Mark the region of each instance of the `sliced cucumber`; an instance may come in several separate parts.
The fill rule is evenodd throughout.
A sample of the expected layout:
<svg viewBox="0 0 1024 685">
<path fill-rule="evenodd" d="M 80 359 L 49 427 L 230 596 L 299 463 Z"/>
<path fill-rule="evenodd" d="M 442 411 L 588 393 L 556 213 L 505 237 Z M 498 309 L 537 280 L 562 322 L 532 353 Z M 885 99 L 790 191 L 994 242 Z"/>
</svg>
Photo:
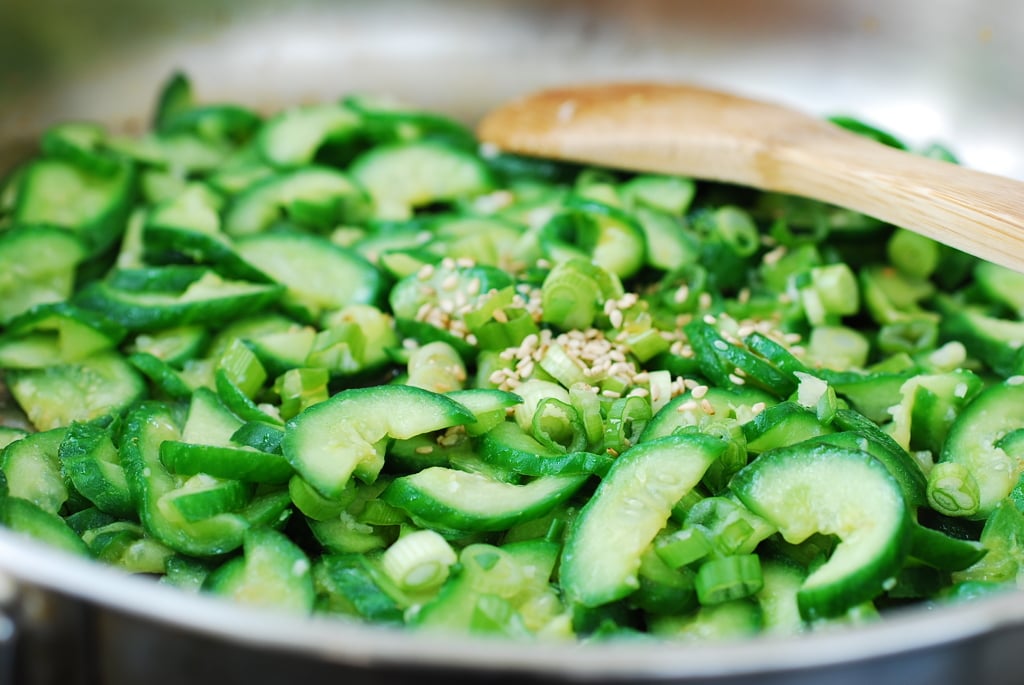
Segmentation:
<svg viewBox="0 0 1024 685">
<path fill-rule="evenodd" d="M 58 455 L 59 448 L 66 431 L 63 427 L 31 434 L 13 443 L 0 452 L 0 470 L 4 474 L 9 495 L 29 502 L 50 514 L 58 515 L 70 497 L 74 487 L 71 481 L 64 476 L 62 465 Z"/>
<path fill-rule="evenodd" d="M 1024 426 L 1024 384 L 1013 379 L 989 387 L 976 396 L 961 412 L 950 428 L 942 450 L 940 462 L 960 465 L 966 470 L 965 477 L 976 484 L 978 494 L 975 506 L 950 508 L 946 501 L 931 496 L 930 504 L 941 513 L 979 518 L 986 517 L 1000 501 L 1007 497 L 1024 472 L 1024 460 L 1010 454 L 995 443 L 1005 435 Z M 932 471 L 929 485 L 934 485 L 940 471 Z"/>
<path fill-rule="evenodd" d="M 312 162 L 317 152 L 323 145 L 351 139 L 360 132 L 361 124 L 359 116 L 343 105 L 326 103 L 296 106 L 282 111 L 270 119 L 261 130 L 257 142 L 257 147 L 265 160 L 276 167 L 289 168 L 305 165 Z"/>
<path fill-rule="evenodd" d="M 295 233 L 260 233 L 238 239 L 237 248 L 242 257 L 286 287 L 282 305 L 298 307 L 315 321 L 324 313 L 352 304 L 374 303 L 380 297 L 381 281 L 380 272 L 371 264 L 353 252 L 316 235 Z"/>
<path fill-rule="evenodd" d="M 143 396 L 146 390 L 142 377 L 125 359 L 115 352 L 103 352 L 76 363 L 37 369 L 11 370 L 6 377 L 12 395 L 37 430 L 46 430 L 67 425 L 74 421 L 88 421 L 109 414 L 119 414 Z"/>
<path fill-rule="evenodd" d="M 107 174 L 96 173 L 64 160 L 49 158 L 34 161 L 25 172 L 13 216 L 17 223 L 57 226 L 68 229 L 81 237 L 91 254 L 101 253 L 114 243 L 124 230 L 130 205 L 133 184 L 132 173 L 128 165 L 122 165 Z"/>
<path fill-rule="evenodd" d="M 65 301 L 72 293 L 75 281 L 75 269 L 88 255 L 87 248 L 81 239 L 72 232 L 56 227 L 37 226 L 8 228 L 0 233 L 0 321 L 6 321 L 38 304 Z M 40 259 L 39 255 L 46 255 L 46 259 Z"/>
<path fill-rule="evenodd" d="M 475 155 L 436 143 L 423 141 L 378 147 L 356 159 L 351 166 L 352 177 L 369 192 L 375 203 L 375 217 L 381 219 L 409 219 L 417 207 L 435 203 L 473 197 L 493 188 L 493 180 L 487 168 Z"/>
<path fill-rule="evenodd" d="M 879 462 L 865 452 L 818 444 L 783 447 L 764 453 L 733 477 L 730 487 L 739 499 L 755 513 L 776 526 L 787 542 L 800 543 L 815 533 L 837 536 L 839 542 L 830 558 L 807 577 L 797 596 L 801 614 L 807 620 L 837 616 L 880 595 L 896 575 L 908 554 L 910 545 L 910 515 L 899 484 Z"/>
<path fill-rule="evenodd" d="M 413 436 L 475 421 L 474 415 L 459 403 L 440 394 L 409 386 L 394 385 L 344 390 L 328 400 L 309 407 L 289 422 L 282 446 L 284 455 L 302 477 L 323 494 L 332 497 L 340 496 L 353 474 L 365 481 L 373 481 L 382 467 L 387 438 L 407 439 Z"/>
<path fill-rule="evenodd" d="M 520 485 L 499 481 L 478 473 L 471 473 L 443 467 L 428 467 L 410 475 L 396 478 L 381 495 L 383 500 L 408 512 L 419 525 L 446 531 L 492 531 L 503 530 L 513 525 L 542 516 L 576 492 L 587 479 L 588 475 L 545 476 Z"/>
<path fill-rule="evenodd" d="M 118 273 L 106 281 L 94 282 L 79 292 L 75 301 L 81 306 L 97 310 L 132 331 L 151 331 L 178 325 L 221 322 L 225 319 L 239 317 L 261 309 L 274 302 L 284 293 L 284 287 L 276 284 L 263 284 L 226 280 L 211 271 L 202 269 L 190 272 L 185 282 L 170 283 L 161 290 L 140 291 L 132 288 L 128 282 L 118 281 Z"/>
<path fill-rule="evenodd" d="M 366 216 L 368 202 L 362 190 L 345 174 L 333 168 L 311 166 L 271 176 L 256 182 L 235 198 L 227 210 L 224 219 L 224 229 L 227 234 L 237 236 L 262 232 L 278 221 L 287 220 L 304 227 L 326 232 L 342 224 L 362 221 Z"/>
<path fill-rule="evenodd" d="M 254 528 L 243 535 L 243 556 L 229 561 L 211 574 L 204 583 L 204 590 L 228 597 L 240 603 L 258 606 L 267 606 L 299 613 L 309 613 L 312 609 L 315 595 L 311 573 L 311 563 L 306 554 L 282 533 L 269 529 Z"/>
<path fill-rule="evenodd" d="M 593 607 L 623 598 L 639 587 L 638 572 L 642 554 L 669 519 L 673 506 L 697 484 L 711 465 L 725 449 L 727 443 L 706 435 L 694 433 L 667 436 L 640 443 L 619 456 L 571 527 L 562 556 L 560 575 L 564 591 L 572 602 Z"/>
</svg>

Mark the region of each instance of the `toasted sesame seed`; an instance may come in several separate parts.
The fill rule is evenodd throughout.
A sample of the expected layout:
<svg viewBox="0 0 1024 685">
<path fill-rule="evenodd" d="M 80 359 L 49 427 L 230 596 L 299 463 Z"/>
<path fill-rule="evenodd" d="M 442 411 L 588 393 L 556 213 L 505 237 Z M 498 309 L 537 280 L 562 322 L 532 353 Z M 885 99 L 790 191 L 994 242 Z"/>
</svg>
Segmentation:
<svg viewBox="0 0 1024 685">
<path fill-rule="evenodd" d="M 701 409 L 705 414 L 712 415 L 716 413 L 714 407 L 707 398 L 701 400 L 700 405 Z"/>
<path fill-rule="evenodd" d="M 691 396 L 696 399 L 700 399 L 705 398 L 709 390 L 709 386 L 705 385 L 697 385 L 692 388 L 691 392 Z"/>
<path fill-rule="evenodd" d="M 770 266 L 776 264 L 786 255 L 788 250 L 785 246 L 780 246 L 764 254 L 762 259 L 763 263 Z"/>
<path fill-rule="evenodd" d="M 434 450 L 433 446 L 425 445 L 427 446 L 420 446 L 415 448 L 415 452 L 419 454 L 431 454 Z"/>
<path fill-rule="evenodd" d="M 736 374 L 733 373 L 728 375 L 729 380 L 736 385 L 745 385 L 745 380 Z"/>
<path fill-rule="evenodd" d="M 677 412 L 682 413 L 694 411 L 698 408 L 698 403 L 693 400 L 687 400 L 687 401 L 680 403 L 677 408 Z"/>
</svg>

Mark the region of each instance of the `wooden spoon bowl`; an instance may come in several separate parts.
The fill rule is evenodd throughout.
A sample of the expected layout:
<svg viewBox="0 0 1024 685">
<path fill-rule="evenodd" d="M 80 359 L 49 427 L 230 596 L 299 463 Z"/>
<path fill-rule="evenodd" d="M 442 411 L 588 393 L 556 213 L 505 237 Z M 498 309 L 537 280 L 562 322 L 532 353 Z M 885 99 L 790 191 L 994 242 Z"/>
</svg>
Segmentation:
<svg viewBox="0 0 1024 685">
<path fill-rule="evenodd" d="M 529 95 L 493 109 L 477 126 L 481 140 L 507 152 L 630 170 L 676 174 L 798 195 L 846 207 L 914 231 L 984 259 L 1024 272 L 1024 183 L 888 147 L 791 108 L 690 85 L 651 83 L 616 83 L 554 88 Z"/>
</svg>

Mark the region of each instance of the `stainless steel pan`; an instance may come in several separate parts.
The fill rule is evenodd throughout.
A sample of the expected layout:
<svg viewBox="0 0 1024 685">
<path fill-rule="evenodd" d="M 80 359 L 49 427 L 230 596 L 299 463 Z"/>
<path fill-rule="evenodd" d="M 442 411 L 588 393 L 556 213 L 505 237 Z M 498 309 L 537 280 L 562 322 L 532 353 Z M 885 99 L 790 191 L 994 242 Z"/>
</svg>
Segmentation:
<svg viewBox="0 0 1024 685">
<path fill-rule="evenodd" d="M 179 0 L 173 3 L 142 0 L 5 0 L 0 3 L 0 170 L 24 156 L 46 124 L 68 118 L 97 119 L 127 130 L 144 127 L 157 86 L 175 67 L 189 72 L 203 100 L 241 101 L 267 110 L 289 103 L 330 98 L 355 90 L 392 94 L 472 121 L 497 100 L 558 82 L 636 77 L 694 81 L 782 101 L 818 113 L 858 114 L 917 143 L 944 140 L 971 166 L 1024 179 L 1024 78 L 1024 4 L 1014 0 L 787 0 L 645 1 L 631 2 L 468 0 L 333 2 L 326 0 Z M 0 683 L 126 684 L 131 683 L 404 683 L 442 677 L 454 682 L 850 683 L 1024 683 L 1024 593 L 939 610 L 913 609 L 879 624 L 802 637 L 692 646 L 637 643 L 607 645 L 517 644 L 427 636 L 258 612 L 178 591 L 58 554 L 0 530 Z"/>
</svg>

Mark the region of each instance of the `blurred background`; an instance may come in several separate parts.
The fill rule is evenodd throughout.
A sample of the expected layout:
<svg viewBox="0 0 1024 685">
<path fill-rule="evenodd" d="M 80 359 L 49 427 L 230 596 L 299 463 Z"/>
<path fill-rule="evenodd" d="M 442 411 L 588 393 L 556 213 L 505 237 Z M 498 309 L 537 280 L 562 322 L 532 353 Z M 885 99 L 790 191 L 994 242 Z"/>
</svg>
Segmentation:
<svg viewBox="0 0 1024 685">
<path fill-rule="evenodd" d="M 338 0 L 88 0 L 2 0 L 0 8 L 0 165 L 46 125 L 62 118 L 97 119 L 127 128 L 145 126 L 160 84 L 174 68 L 187 71 L 203 100 L 234 100 L 267 110 L 292 102 L 331 99 L 353 90 L 387 93 L 473 121 L 496 101 L 545 85 L 573 81 L 636 78 L 692 81 L 788 103 L 818 114 L 854 114 L 897 133 L 916 145 L 938 140 L 950 145 L 967 165 L 1024 179 L 1024 81 L 1017 71 L 1024 62 L 1024 4 L 1016 0 L 774 0 L 637 0 L 630 2 L 571 0 L 384 0 L 357 2 Z"/>
</svg>

